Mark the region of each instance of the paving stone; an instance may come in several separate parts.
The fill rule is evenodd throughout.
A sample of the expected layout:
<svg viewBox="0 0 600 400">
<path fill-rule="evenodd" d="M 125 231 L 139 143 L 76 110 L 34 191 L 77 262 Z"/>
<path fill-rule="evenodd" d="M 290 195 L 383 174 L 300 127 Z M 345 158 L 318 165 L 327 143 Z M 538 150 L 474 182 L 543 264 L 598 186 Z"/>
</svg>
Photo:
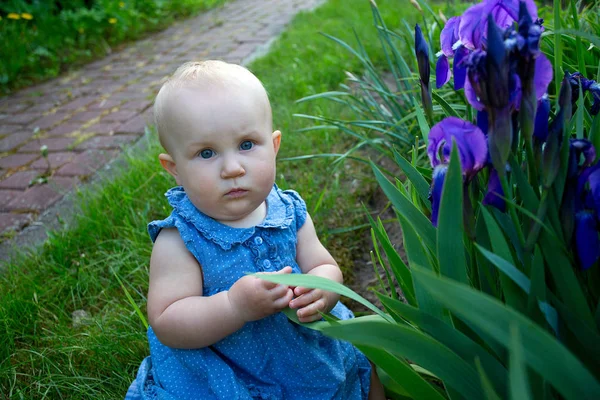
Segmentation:
<svg viewBox="0 0 600 400">
<path fill-rule="evenodd" d="M 154 124 L 153 120 L 143 115 L 138 115 L 129 121 L 123 124 L 117 128 L 117 132 L 122 133 L 143 133 L 147 125 L 149 126 Z"/>
<path fill-rule="evenodd" d="M 8 124 L 3 122 L 0 126 L 0 135 L 11 134 L 23 129 L 23 127 L 19 125 L 12 124 Z"/>
<path fill-rule="evenodd" d="M 128 101 L 124 103 L 121 107 L 121 109 L 140 111 L 142 111 L 146 109 L 152 105 L 153 104 L 153 100 L 134 100 L 132 101 Z"/>
<path fill-rule="evenodd" d="M 105 99 L 94 102 L 88 108 L 88 110 L 104 110 L 111 109 L 120 105 L 122 102 L 121 100 L 111 99 Z"/>
<path fill-rule="evenodd" d="M 81 129 L 82 124 L 80 123 L 73 123 L 67 122 L 59 125 L 54 128 L 48 132 L 47 131 L 46 135 L 51 136 L 65 136 L 70 134 Z"/>
<path fill-rule="evenodd" d="M 68 114 L 64 112 L 58 112 L 44 116 L 40 119 L 29 125 L 30 129 L 38 128 L 43 130 L 50 128 L 55 125 L 67 118 Z"/>
<path fill-rule="evenodd" d="M 92 111 L 85 111 L 74 114 L 69 120 L 69 122 L 86 122 L 92 120 L 101 116 L 103 112 L 102 110 L 96 110 Z"/>
<path fill-rule="evenodd" d="M 21 114 L 16 114 L 12 115 L 5 119 L 6 120 L 2 123 L 14 124 L 18 124 L 25 125 L 30 123 L 42 117 L 42 113 L 19 113 Z"/>
<path fill-rule="evenodd" d="M 88 150 L 79 154 L 70 162 L 65 165 L 56 172 L 56 176 L 85 176 L 90 175 L 110 161 L 119 152 L 116 150 Z"/>
<path fill-rule="evenodd" d="M 23 193 L 23 192 L 24 191 L 20 190 L 0 189 L 0 211 L 10 211 L 7 206 L 12 200 Z"/>
<path fill-rule="evenodd" d="M 53 177 L 46 183 L 32 186 L 23 193 L 12 200 L 7 206 L 13 210 L 26 211 L 42 211 L 48 208 L 67 193 L 78 180 L 74 177 Z"/>
<path fill-rule="evenodd" d="M 33 154 L 14 154 L 1 158 L 0 159 L 0 168 L 8 169 L 21 167 L 26 165 L 34 160 L 39 157 L 39 155 Z"/>
<path fill-rule="evenodd" d="M 98 99 L 96 97 L 92 97 L 84 96 L 86 97 L 81 97 L 74 100 L 62 106 L 61 108 L 67 110 L 72 110 L 84 107 Z"/>
<path fill-rule="evenodd" d="M 68 150 L 69 146 L 75 141 L 75 138 L 65 138 L 60 137 L 56 138 L 46 138 L 32 141 L 21 147 L 18 151 L 31 152 L 39 152 L 42 145 L 46 145 L 48 147 L 48 151 L 63 151 Z"/>
<path fill-rule="evenodd" d="M 77 157 L 79 153 L 73 152 L 60 152 L 56 153 L 49 153 L 47 158 L 41 157 L 30 165 L 31 168 L 44 170 L 48 168 L 48 163 L 50 164 L 50 168 L 53 170 L 60 167 L 65 164 L 71 161 Z"/>
<path fill-rule="evenodd" d="M 93 133 L 101 135 L 110 135 L 114 134 L 121 124 L 118 122 L 100 122 L 93 125 L 85 129 L 85 133 Z"/>
<path fill-rule="evenodd" d="M 7 178 L 0 181 L 0 189 L 12 189 L 23 190 L 29 187 L 31 181 L 38 175 L 38 171 L 29 170 L 17 172 Z"/>
<path fill-rule="evenodd" d="M 121 134 L 123 135 L 101 136 L 95 136 L 78 145 L 76 148 L 78 150 L 101 149 L 116 149 L 133 141 L 137 139 L 140 135 L 133 135 Z"/>
<path fill-rule="evenodd" d="M 123 110 L 121 111 L 114 112 L 103 117 L 102 116 L 101 122 L 125 122 L 131 119 L 139 113 L 133 110 Z"/>
<path fill-rule="evenodd" d="M 4 213 L 0 213 L 0 233 L 5 233 L 9 231 L 18 231 L 30 223 L 32 219 L 32 214 Z"/>
<path fill-rule="evenodd" d="M 22 132 L 17 132 L 7 136 L 0 140 L 0 152 L 4 152 L 13 150 L 24 143 L 26 143 L 34 135 L 34 131 L 20 131 Z"/>
<path fill-rule="evenodd" d="M 0 105 L 0 109 L 2 112 L 10 114 L 18 112 L 23 111 L 31 107 L 30 103 L 23 102 L 7 101 L 7 102 Z"/>
</svg>

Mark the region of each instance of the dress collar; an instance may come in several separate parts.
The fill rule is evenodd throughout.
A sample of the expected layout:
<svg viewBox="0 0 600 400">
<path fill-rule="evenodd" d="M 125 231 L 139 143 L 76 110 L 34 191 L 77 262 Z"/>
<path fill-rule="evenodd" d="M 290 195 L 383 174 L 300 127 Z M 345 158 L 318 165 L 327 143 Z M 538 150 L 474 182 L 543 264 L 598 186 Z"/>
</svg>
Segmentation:
<svg viewBox="0 0 600 400">
<path fill-rule="evenodd" d="M 257 228 L 265 228 L 284 229 L 290 226 L 294 217 L 294 213 L 293 204 L 288 200 L 282 197 L 278 188 L 274 185 L 266 200 L 267 206 L 267 214 L 264 220 L 259 224 L 253 227 L 245 228 L 234 228 L 217 221 L 203 213 L 195 207 L 181 186 L 175 187 L 167 191 L 165 195 L 176 213 L 189 223 L 193 225 L 203 236 L 217 244 L 225 250 L 230 249 L 233 245 L 243 243 L 253 236 Z"/>
</svg>

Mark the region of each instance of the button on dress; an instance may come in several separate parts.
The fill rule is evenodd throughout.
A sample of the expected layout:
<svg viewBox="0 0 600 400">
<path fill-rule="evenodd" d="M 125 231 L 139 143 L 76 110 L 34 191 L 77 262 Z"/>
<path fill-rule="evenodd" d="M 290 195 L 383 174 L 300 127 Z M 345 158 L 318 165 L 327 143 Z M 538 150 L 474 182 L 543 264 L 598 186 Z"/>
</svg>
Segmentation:
<svg viewBox="0 0 600 400">
<path fill-rule="evenodd" d="M 216 399 L 220 400 L 251 399 L 275 400 L 336 399 L 343 400 L 368 399 L 371 366 L 365 356 L 350 343 L 331 338 L 292 322 L 281 312 L 259 320 L 247 323 L 241 329 L 210 346 L 197 349 L 174 349 L 164 345 L 158 340 L 151 327 L 147 331 L 151 355 L 143 360 L 137 375 L 126 396 L 126 400 L 143 399 Z M 290 265 L 295 273 L 302 273 L 296 262 L 297 232 L 307 219 L 306 204 L 294 190 L 281 191 L 275 184 L 267 199 L 267 215 L 263 222 L 252 228 L 233 228 L 219 222 L 202 213 L 192 204 L 182 187 L 172 188 L 165 194 L 173 210 L 168 218 L 150 223 L 148 229 L 153 242 L 163 228 L 176 228 L 188 249 L 203 267 L 203 296 L 209 296 L 226 290 L 247 273 L 279 270 Z M 331 312 L 340 319 L 352 318 L 352 312 L 339 302 Z"/>
</svg>

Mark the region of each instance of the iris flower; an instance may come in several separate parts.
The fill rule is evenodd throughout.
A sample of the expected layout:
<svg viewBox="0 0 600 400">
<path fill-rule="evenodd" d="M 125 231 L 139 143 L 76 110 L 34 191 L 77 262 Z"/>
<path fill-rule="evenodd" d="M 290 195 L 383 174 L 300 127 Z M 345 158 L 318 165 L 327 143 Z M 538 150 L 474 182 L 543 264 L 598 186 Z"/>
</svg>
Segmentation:
<svg viewBox="0 0 600 400">
<path fill-rule="evenodd" d="M 453 141 L 456 143 L 461 161 L 461 169 L 467 185 L 485 165 L 488 157 L 487 141 L 484 133 L 475 125 L 456 117 L 448 117 L 431 128 L 429 135 L 429 143 L 427 151 L 431 164 L 434 169 L 430 196 L 432 203 L 432 213 L 431 218 L 433 225 L 437 226 L 439 207 L 444 182 L 450 157 Z"/>
</svg>

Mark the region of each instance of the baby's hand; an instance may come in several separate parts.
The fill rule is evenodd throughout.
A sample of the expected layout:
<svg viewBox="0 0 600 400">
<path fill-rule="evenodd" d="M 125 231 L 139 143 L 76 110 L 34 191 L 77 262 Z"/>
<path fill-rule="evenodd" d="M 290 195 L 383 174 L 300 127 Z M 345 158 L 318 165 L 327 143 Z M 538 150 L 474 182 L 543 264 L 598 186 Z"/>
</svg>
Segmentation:
<svg viewBox="0 0 600 400">
<path fill-rule="evenodd" d="M 321 314 L 318 312 L 329 312 L 334 304 L 337 300 L 337 296 L 333 293 L 326 291 L 301 287 L 295 287 L 294 292 L 295 297 L 289 304 L 289 308 L 298 308 L 297 315 L 300 322 L 312 322 L 321 319 Z"/>
<path fill-rule="evenodd" d="M 228 293 L 228 297 L 231 304 L 235 311 L 244 322 L 258 320 L 280 311 L 287 307 L 290 301 L 293 297 L 293 291 L 287 285 L 283 285 L 270 282 L 251 276 L 244 276 L 232 285 Z M 266 272 L 263 274 L 288 274 L 292 272 L 292 268 L 288 266 L 276 272 Z"/>
</svg>

